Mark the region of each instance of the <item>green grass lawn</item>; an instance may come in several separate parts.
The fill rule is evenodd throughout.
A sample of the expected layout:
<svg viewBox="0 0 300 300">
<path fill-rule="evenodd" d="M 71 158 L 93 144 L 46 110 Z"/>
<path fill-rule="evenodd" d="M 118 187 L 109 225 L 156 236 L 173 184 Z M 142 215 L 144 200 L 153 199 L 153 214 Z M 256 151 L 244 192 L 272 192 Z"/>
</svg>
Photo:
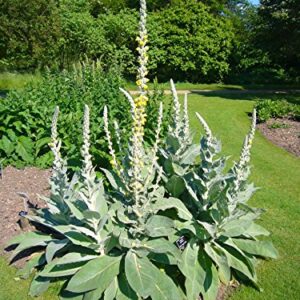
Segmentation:
<svg viewBox="0 0 300 300">
<path fill-rule="evenodd" d="M 20 73 L 16 73 L 4 72 L 5 73 L 0 73 L 0 91 L 2 91 L 14 89 L 20 89 L 25 87 L 28 83 L 32 82 L 36 82 L 41 79 L 40 78 L 41 75 L 39 74 L 23 73 L 25 74 Z"/>
<path fill-rule="evenodd" d="M 300 89 L 300 85 L 279 85 L 269 84 L 265 85 L 255 84 L 248 84 L 244 85 L 230 84 L 215 83 L 209 84 L 196 83 L 182 82 L 177 82 L 176 85 L 177 90 L 210 90 L 214 91 L 225 90 L 233 90 L 237 91 L 250 90 L 262 90 L 285 89 Z M 170 82 L 164 83 L 158 83 L 159 88 L 166 90 L 170 90 Z M 126 82 L 126 88 L 130 90 L 136 90 L 136 84 L 133 82 Z M 152 89 L 154 85 L 150 83 L 148 88 Z"/>
<path fill-rule="evenodd" d="M 280 253 L 279 259 L 272 261 L 264 261 L 259 264 L 258 269 L 259 284 L 264 291 L 260 293 L 250 287 L 242 287 L 232 296 L 233 300 L 278 300 L 286 299 L 290 300 L 299 299 L 300 291 L 299 279 L 300 275 L 300 217 L 299 212 L 300 196 L 300 160 L 283 150 L 275 146 L 267 140 L 258 132 L 253 146 L 252 173 L 252 180 L 261 188 L 251 200 L 251 205 L 267 209 L 260 222 L 272 233 L 271 238 Z M 250 124 L 250 120 L 247 114 L 251 112 L 255 102 L 251 100 L 252 96 L 239 95 L 230 100 L 229 94 L 223 97 L 194 95 L 189 95 L 189 106 L 191 118 L 191 124 L 196 134 L 195 138 L 199 138 L 201 128 L 193 113 L 197 111 L 205 117 L 216 136 L 222 140 L 224 154 L 230 156 L 229 162 L 238 159 L 244 136 L 248 131 Z M 31 299 L 26 296 L 29 285 L 28 281 L 14 281 L 15 270 L 7 265 L 2 257 L 0 263 L 0 300 L 16 300 Z M 55 299 L 55 288 L 45 296 L 38 299 Z"/>
<path fill-rule="evenodd" d="M 300 85 L 292 84 L 278 85 L 270 84 L 266 85 L 252 84 L 241 85 L 233 84 L 225 84 L 219 83 L 207 84 L 197 83 L 181 82 L 177 82 L 176 86 L 178 90 L 211 90 L 215 91 L 222 90 L 250 90 L 285 89 L 300 89 Z M 23 88 L 30 82 L 38 82 L 41 77 L 41 73 L 22 73 L 4 72 L 0 74 L 0 91 L 5 91 L 13 89 L 19 89 Z M 125 87 L 130 90 L 136 90 L 136 86 L 135 82 L 126 82 Z M 164 83 L 159 83 L 159 87 L 166 90 L 170 89 L 170 85 L 169 81 Z M 153 84 L 149 83 L 150 89 L 153 89 Z"/>
</svg>

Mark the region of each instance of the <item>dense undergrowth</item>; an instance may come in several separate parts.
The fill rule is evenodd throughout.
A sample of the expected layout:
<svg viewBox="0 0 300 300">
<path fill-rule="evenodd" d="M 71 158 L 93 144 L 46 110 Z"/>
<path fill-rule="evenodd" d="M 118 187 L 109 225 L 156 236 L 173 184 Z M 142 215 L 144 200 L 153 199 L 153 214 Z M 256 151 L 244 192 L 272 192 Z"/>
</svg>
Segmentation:
<svg viewBox="0 0 300 300">
<path fill-rule="evenodd" d="M 115 68 L 104 72 L 99 63 L 92 63 L 86 60 L 70 71 L 58 72 L 48 72 L 37 82 L 30 84 L 21 90 L 13 90 L 5 98 L 0 100 L 0 155 L 3 159 L 3 164 L 19 167 L 32 165 L 43 168 L 48 167 L 52 164 L 53 156 L 48 145 L 50 141 L 50 130 L 51 116 L 55 106 L 59 106 L 63 116 L 61 120 L 60 134 L 63 138 L 62 153 L 68 155 L 68 165 L 75 169 L 80 165 L 80 156 L 79 151 L 82 140 L 80 124 L 83 114 L 84 104 L 88 104 L 92 111 L 91 134 L 92 146 L 91 151 L 95 163 L 107 166 L 109 159 L 107 144 L 104 139 L 104 134 L 102 128 L 103 122 L 101 116 L 105 104 L 110 110 L 111 118 L 119 120 L 122 127 L 122 138 L 126 141 L 128 137 L 128 131 L 131 125 L 128 121 L 130 115 L 127 101 L 119 89 L 124 83 L 120 74 Z M 147 142 L 151 144 L 155 127 L 154 119 L 158 109 L 158 102 L 162 97 L 162 92 L 154 88 L 154 92 L 151 97 L 151 104 L 147 107 L 148 119 L 146 124 Z M 164 131 L 166 128 L 168 109 L 164 119 Z"/>
<path fill-rule="evenodd" d="M 271 118 L 281 118 L 285 117 L 300 121 L 300 105 L 295 103 L 289 103 L 288 101 L 284 100 L 273 100 L 269 99 L 269 100 L 258 101 L 256 105 L 256 106 L 258 113 L 258 117 L 260 122 L 264 122 Z"/>
</svg>

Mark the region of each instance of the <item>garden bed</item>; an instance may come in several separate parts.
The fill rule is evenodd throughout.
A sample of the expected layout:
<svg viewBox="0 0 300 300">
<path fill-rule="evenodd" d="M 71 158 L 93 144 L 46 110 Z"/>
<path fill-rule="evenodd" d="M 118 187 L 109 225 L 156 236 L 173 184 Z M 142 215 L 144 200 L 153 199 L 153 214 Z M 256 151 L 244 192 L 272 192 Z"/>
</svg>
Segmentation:
<svg viewBox="0 0 300 300">
<path fill-rule="evenodd" d="M 259 129 L 265 137 L 278 146 L 285 149 L 290 152 L 299 157 L 300 155 L 300 122 L 299 122 L 285 118 L 281 119 L 276 119 L 272 118 L 274 119 L 270 119 L 264 123 L 259 124 L 258 127 Z"/>
<path fill-rule="evenodd" d="M 19 213 L 25 210 L 23 197 L 26 195 L 30 201 L 29 205 L 41 207 L 43 206 L 43 201 L 39 200 L 38 195 L 48 195 L 50 170 L 42 170 L 35 168 L 26 168 L 22 170 L 19 170 L 12 167 L 6 167 L 2 174 L 2 179 L 0 179 L 0 204 L 1 202 L 0 211 L 0 254 L 3 254 L 3 250 L 7 241 L 22 231 L 18 222 L 20 218 Z"/>
</svg>

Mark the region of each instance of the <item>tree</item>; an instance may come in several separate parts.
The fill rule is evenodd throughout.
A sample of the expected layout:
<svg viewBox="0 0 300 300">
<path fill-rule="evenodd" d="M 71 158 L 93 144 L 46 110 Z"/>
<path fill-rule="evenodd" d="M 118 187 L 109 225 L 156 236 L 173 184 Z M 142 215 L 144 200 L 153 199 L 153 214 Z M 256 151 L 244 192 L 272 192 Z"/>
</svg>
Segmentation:
<svg viewBox="0 0 300 300">
<path fill-rule="evenodd" d="M 56 0 L 0 0 L 0 68 L 4 69 L 9 68 L 26 69 L 31 68 L 35 68 L 46 65 L 50 61 L 56 61 L 59 52 L 58 43 L 61 36 L 60 23 L 57 2 Z"/>
<path fill-rule="evenodd" d="M 260 26 L 258 35 L 258 39 L 261 47 L 267 51 L 274 62 L 281 66 L 292 73 L 300 75 L 300 0 L 287 0 L 283 1 L 279 0 L 261 0 L 261 4 L 259 8 L 259 15 L 261 18 Z"/>
<path fill-rule="evenodd" d="M 169 7 L 157 13 L 153 14 L 149 19 L 150 51 L 149 53 L 151 65 L 152 75 L 157 75 L 162 80 L 167 80 L 170 76 L 177 80 L 185 81 L 203 81 L 210 82 L 222 80 L 229 70 L 229 66 L 228 61 L 231 50 L 233 35 L 233 31 L 231 21 L 225 16 L 212 14 L 209 7 L 200 2 L 191 0 L 182 1 L 177 5 L 173 7 Z"/>
</svg>

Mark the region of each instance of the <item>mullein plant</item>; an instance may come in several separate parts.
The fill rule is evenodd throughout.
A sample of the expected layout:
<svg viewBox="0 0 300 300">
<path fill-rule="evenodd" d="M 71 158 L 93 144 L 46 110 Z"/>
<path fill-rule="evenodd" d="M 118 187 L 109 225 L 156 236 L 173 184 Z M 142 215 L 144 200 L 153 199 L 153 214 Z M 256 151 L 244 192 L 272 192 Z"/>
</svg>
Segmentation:
<svg viewBox="0 0 300 300">
<path fill-rule="evenodd" d="M 104 129 L 107 138 L 111 159 L 112 171 L 102 169 L 110 185 L 109 191 L 105 191 L 102 181 L 97 178 L 92 164 L 90 151 L 89 107 L 85 107 L 83 130 L 83 144 L 81 152 L 83 159 L 82 170 L 69 181 L 66 165 L 60 153 L 61 142 L 58 138 L 57 125 L 59 109 L 55 110 L 52 125 L 52 139 L 51 148 L 54 154 L 53 174 L 51 178 L 51 195 L 45 199 L 48 208 L 36 210 L 35 214 L 27 216 L 29 220 L 35 223 L 40 231 L 26 233 L 13 239 L 9 244 L 16 246 L 11 259 L 14 259 L 25 250 L 36 252 L 18 274 L 25 279 L 34 269 L 38 269 L 30 287 L 30 294 L 35 297 L 45 291 L 51 282 L 58 280 L 62 282 L 61 299 L 152 299 L 156 300 L 167 299 L 185 299 L 184 293 L 176 279 L 180 274 L 178 267 L 181 257 L 180 250 L 172 243 L 177 232 L 174 219 L 183 222 L 193 217 L 178 198 L 165 198 L 166 192 L 161 182 L 163 170 L 158 164 L 158 153 L 164 108 L 160 105 L 153 148 L 146 148 L 144 142 L 144 127 L 146 119 L 147 89 L 147 55 L 146 2 L 141 0 L 141 9 L 140 34 L 138 38 L 139 66 L 137 82 L 139 89 L 138 97 L 133 99 L 129 93 L 123 91 L 130 102 L 132 115 L 132 131 L 128 149 L 123 149 L 118 123 L 114 122 L 116 145 L 124 151 L 124 156 L 120 160 L 116 155 L 109 126 L 109 115 L 106 106 L 104 110 Z M 170 218 L 163 212 L 173 208 L 177 211 L 176 218 Z"/>
<path fill-rule="evenodd" d="M 268 235 L 267 231 L 255 223 L 261 212 L 248 206 L 247 201 L 255 190 L 252 184 L 248 184 L 250 152 L 255 130 L 255 111 L 252 127 L 245 140 L 240 159 L 228 172 L 224 171 L 226 158 L 220 156 L 221 144 L 213 135 L 207 123 L 198 113 L 197 117 L 206 131 L 199 144 L 194 144 L 190 130 L 186 94 L 182 113 L 175 86 L 171 80 L 173 96 L 174 118 L 165 141 L 161 139 L 163 108 L 161 103 L 157 119 L 157 127 L 152 147 L 146 147 L 144 139 L 148 95 L 147 60 L 146 0 L 141 0 L 140 19 L 140 33 L 138 39 L 139 64 L 137 82 L 139 94 L 135 99 L 126 91 L 121 89 L 127 98 L 131 107 L 132 127 L 129 145 L 125 148 L 117 120 L 110 124 L 108 108 L 103 108 L 104 129 L 111 159 L 111 170 L 102 169 L 110 188 L 105 188 L 103 181 L 97 178 L 90 153 L 90 109 L 85 105 L 83 128 L 82 169 L 70 180 L 67 175 L 67 165 L 60 153 L 61 143 L 57 131 L 59 108 L 55 110 L 52 125 L 52 142 L 50 146 L 54 155 L 53 171 L 50 196 L 45 198 L 47 207 L 25 216 L 36 225 L 37 231 L 26 233 L 13 239 L 10 244 L 16 247 L 12 255 L 13 260 L 29 249 L 33 254 L 23 269 L 17 273 L 21 278 L 28 278 L 33 270 L 37 270 L 31 285 L 30 294 L 36 296 L 44 292 L 52 281 L 61 281 L 61 299 L 105 299 L 141 299 L 166 300 L 183 299 L 194 300 L 200 297 L 215 300 L 221 282 L 227 284 L 234 279 L 247 278 L 256 283 L 255 265 L 258 257 L 276 257 L 276 251 L 270 242 L 257 240 L 260 235 Z M 183 246 L 175 247 L 179 240 L 184 240 Z M 114 127 L 114 136 L 109 128 Z M 122 152 L 124 156 L 115 155 Z"/>
<path fill-rule="evenodd" d="M 177 161 L 178 167 L 172 169 L 168 167 L 170 158 L 170 141 L 168 135 L 164 144 L 162 160 L 166 174 L 174 174 L 179 175 L 176 170 L 180 169 L 182 173 L 180 186 L 174 182 L 174 187 L 167 187 L 170 182 L 168 177 L 165 182 L 170 196 L 178 196 L 193 217 L 185 222 L 175 221 L 177 228 L 181 228 L 180 233 L 186 242 L 179 267 L 185 278 L 185 290 L 187 299 L 196 299 L 200 293 L 204 299 L 216 299 L 220 283 L 227 285 L 233 280 L 250 280 L 255 286 L 257 281 L 255 269 L 257 258 L 277 258 L 277 253 L 271 242 L 258 240 L 258 236 L 269 235 L 267 231 L 255 222 L 259 217 L 262 211 L 248 206 L 247 202 L 255 190 L 253 184 L 248 184 L 247 180 L 250 174 L 250 152 L 255 133 L 256 119 L 256 113 L 254 109 L 251 129 L 244 142 L 239 161 L 227 172 L 224 171 L 227 158 L 220 156 L 221 143 L 214 137 L 210 128 L 202 116 L 196 112 L 197 117 L 205 132 L 200 141 L 200 146 L 197 151 L 199 160 L 195 162 L 195 156 L 193 151 L 192 159 L 189 163 Z M 175 114 L 175 119 L 172 130 L 178 142 L 179 138 L 175 134 L 181 126 L 181 121 Z M 175 110 L 179 111 L 179 103 L 173 90 L 174 98 L 176 102 Z M 174 91 L 173 82 L 171 85 Z"/>
<path fill-rule="evenodd" d="M 51 282 L 62 281 L 61 299 L 68 298 L 75 296 L 79 299 L 83 299 L 84 294 L 77 294 L 72 292 L 72 277 L 80 270 L 85 270 L 91 260 L 99 268 L 109 265 L 113 270 L 118 263 L 106 255 L 114 245 L 109 210 L 106 200 L 102 181 L 97 179 L 93 168 L 89 151 L 89 110 L 86 105 L 84 116 L 83 144 L 82 148 L 83 166 L 80 174 L 76 174 L 70 181 L 67 176 L 65 163 L 61 156 L 60 151 L 61 142 L 58 138 L 57 133 L 58 107 L 55 111 L 52 124 L 52 139 L 51 148 L 54 155 L 53 172 L 50 180 L 51 188 L 50 196 L 44 198 L 48 208 L 37 209 L 34 215 L 27 215 L 28 219 L 36 225 L 37 231 L 25 233 L 11 240 L 9 245 L 17 245 L 11 257 L 12 261 L 24 251 L 29 250 L 33 253 L 23 269 L 16 274 L 22 278 L 28 278 L 35 268 L 38 270 L 31 284 L 30 295 L 37 296 L 47 290 Z M 89 284 L 88 291 L 92 290 Z"/>
<path fill-rule="evenodd" d="M 181 195 L 185 189 L 184 179 L 184 175 L 186 175 L 194 165 L 200 149 L 199 145 L 193 143 L 193 136 L 190 129 L 188 113 L 188 95 L 184 94 L 184 106 L 182 110 L 174 82 L 170 80 L 173 103 L 173 119 L 169 127 L 165 140 L 164 147 L 161 147 L 159 151 L 160 157 L 159 161 L 164 170 L 163 177 L 167 191 L 169 191 L 172 196 L 177 197 Z"/>
</svg>

